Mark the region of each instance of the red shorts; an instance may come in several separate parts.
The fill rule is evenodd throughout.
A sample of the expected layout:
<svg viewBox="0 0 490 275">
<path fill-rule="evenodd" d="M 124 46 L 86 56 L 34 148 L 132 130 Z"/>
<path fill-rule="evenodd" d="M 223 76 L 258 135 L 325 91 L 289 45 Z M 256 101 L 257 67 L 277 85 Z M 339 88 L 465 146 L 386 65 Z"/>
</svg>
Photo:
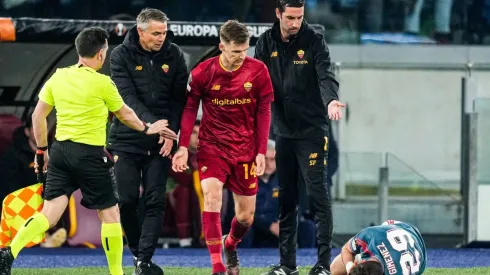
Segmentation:
<svg viewBox="0 0 490 275">
<path fill-rule="evenodd" d="M 256 165 L 254 159 L 248 162 L 234 162 L 221 157 L 203 152 L 197 152 L 197 160 L 199 171 L 200 181 L 209 178 L 216 178 L 222 182 L 229 189 L 235 194 L 245 196 L 252 196 L 257 194 L 258 190 L 258 179 L 255 173 Z"/>
</svg>

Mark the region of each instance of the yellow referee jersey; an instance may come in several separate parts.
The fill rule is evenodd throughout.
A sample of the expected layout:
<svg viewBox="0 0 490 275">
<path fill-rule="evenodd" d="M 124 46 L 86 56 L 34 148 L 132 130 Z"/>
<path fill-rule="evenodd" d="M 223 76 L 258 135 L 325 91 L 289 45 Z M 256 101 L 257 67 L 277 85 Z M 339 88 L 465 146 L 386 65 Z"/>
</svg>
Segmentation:
<svg viewBox="0 0 490 275">
<path fill-rule="evenodd" d="M 69 140 L 79 143 L 97 146 L 105 146 L 106 142 L 106 130 L 108 119 L 108 111 L 114 112 L 120 109 L 124 103 L 113 82 L 108 76 L 99 73 L 89 67 L 75 65 L 68 67 L 58 69 L 44 85 L 39 95 L 40 100 L 50 105 L 55 107 L 57 119 L 56 140 L 61 141 Z"/>
</svg>

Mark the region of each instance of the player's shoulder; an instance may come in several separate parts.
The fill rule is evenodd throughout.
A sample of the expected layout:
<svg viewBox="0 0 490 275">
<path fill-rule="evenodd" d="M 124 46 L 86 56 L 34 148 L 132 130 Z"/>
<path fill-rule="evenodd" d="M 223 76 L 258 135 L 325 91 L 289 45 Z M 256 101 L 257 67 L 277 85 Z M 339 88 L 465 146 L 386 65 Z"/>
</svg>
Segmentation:
<svg viewBox="0 0 490 275">
<path fill-rule="evenodd" d="M 267 69 L 267 66 L 260 60 L 256 59 L 252 57 L 247 56 L 244 62 L 246 62 L 248 68 L 255 71 L 262 72 L 262 71 Z"/>
<path fill-rule="evenodd" d="M 192 71 L 193 78 L 194 77 L 201 76 L 212 69 L 215 62 L 219 62 L 216 60 L 220 57 L 218 56 L 216 56 L 208 59 L 198 64 Z"/>
</svg>

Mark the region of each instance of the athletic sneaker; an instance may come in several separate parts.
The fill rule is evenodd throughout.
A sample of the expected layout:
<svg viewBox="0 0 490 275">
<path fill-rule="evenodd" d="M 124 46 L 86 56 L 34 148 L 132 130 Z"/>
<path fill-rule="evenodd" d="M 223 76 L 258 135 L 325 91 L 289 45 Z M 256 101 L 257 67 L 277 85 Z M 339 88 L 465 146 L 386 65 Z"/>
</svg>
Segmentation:
<svg viewBox="0 0 490 275">
<path fill-rule="evenodd" d="M 316 265 L 309 271 L 308 275 L 331 275 L 330 271 L 326 269 L 326 268 L 321 265 Z"/>
<path fill-rule="evenodd" d="M 8 248 L 4 248 L 0 249 L 0 275 L 11 275 L 11 270 L 14 259 L 12 252 L 10 247 L 6 247 Z"/>
<path fill-rule="evenodd" d="M 264 275 L 297 275 L 299 274 L 299 270 L 296 268 L 292 269 L 286 266 L 282 265 L 275 265 L 271 267 L 271 268 L 268 272 L 261 274 Z"/>
<path fill-rule="evenodd" d="M 229 235 L 224 235 L 222 238 L 222 242 L 223 250 L 225 258 L 225 262 L 227 270 L 227 274 L 230 275 L 239 275 L 239 261 L 238 254 L 236 249 L 232 251 L 228 250 L 225 246 L 227 236 Z"/>
<path fill-rule="evenodd" d="M 133 274 L 134 275 L 164 275 L 164 272 L 161 267 L 151 261 L 150 263 L 144 263 L 142 262 L 138 267 L 137 260 L 134 256 L 133 259 L 133 263 L 136 268 Z"/>
</svg>

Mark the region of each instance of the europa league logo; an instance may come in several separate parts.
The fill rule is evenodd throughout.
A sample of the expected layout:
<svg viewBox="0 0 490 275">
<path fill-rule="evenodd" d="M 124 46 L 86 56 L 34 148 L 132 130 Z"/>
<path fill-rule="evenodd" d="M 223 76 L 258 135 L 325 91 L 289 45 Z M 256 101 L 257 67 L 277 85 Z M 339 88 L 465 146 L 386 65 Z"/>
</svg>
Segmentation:
<svg viewBox="0 0 490 275">
<path fill-rule="evenodd" d="M 126 27 L 122 23 L 118 23 L 116 27 L 115 28 L 115 33 L 119 36 L 124 36 L 127 31 Z"/>
</svg>

